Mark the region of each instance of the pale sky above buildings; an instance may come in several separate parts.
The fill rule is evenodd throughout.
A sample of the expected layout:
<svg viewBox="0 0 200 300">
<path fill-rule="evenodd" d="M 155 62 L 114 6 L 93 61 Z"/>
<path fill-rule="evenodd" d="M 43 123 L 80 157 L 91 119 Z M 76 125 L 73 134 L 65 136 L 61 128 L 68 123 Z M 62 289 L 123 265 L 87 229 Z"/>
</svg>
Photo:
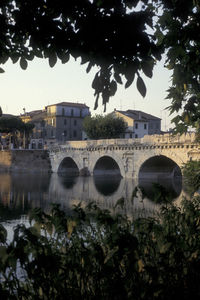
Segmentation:
<svg viewBox="0 0 200 300">
<path fill-rule="evenodd" d="M 102 99 L 99 99 L 99 108 L 95 111 L 93 110 L 95 97 L 94 96 L 94 91 L 91 86 L 95 74 L 95 70 L 91 70 L 87 75 L 86 70 L 87 64 L 81 66 L 79 59 L 75 62 L 73 58 L 66 64 L 62 64 L 58 61 L 54 68 L 50 68 L 47 60 L 41 59 L 36 59 L 29 63 L 27 70 L 25 71 L 20 68 L 19 63 L 13 64 L 9 60 L 5 65 L 1 66 L 6 71 L 0 75 L 1 99 L 0 104 L 4 113 L 19 115 L 23 113 L 23 107 L 28 112 L 34 110 L 42 109 L 47 105 L 62 102 L 75 102 L 84 103 L 89 106 L 92 115 L 96 114 L 103 113 Z M 149 80 L 145 75 L 143 78 L 147 87 L 147 94 L 144 100 L 137 90 L 135 81 L 127 90 L 122 86 L 119 87 L 115 96 L 110 99 L 106 113 L 112 112 L 115 108 L 119 110 L 136 109 L 152 114 L 158 117 L 162 118 L 162 129 L 165 130 L 171 127 L 169 113 L 165 108 L 170 105 L 170 101 L 165 99 L 167 90 L 170 84 L 170 71 L 163 67 L 163 63 L 159 63 L 155 68 L 153 78 Z"/>
</svg>

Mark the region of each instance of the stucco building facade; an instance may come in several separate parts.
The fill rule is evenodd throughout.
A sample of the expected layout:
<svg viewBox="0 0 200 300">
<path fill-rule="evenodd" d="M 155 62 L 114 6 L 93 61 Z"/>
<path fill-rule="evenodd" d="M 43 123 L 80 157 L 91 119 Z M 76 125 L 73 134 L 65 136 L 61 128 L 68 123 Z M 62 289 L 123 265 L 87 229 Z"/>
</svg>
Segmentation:
<svg viewBox="0 0 200 300">
<path fill-rule="evenodd" d="M 126 122 L 127 126 L 127 127 L 126 131 L 122 134 L 121 138 L 141 138 L 147 135 L 160 134 L 161 132 L 161 119 L 157 117 L 138 110 L 128 110 L 124 111 L 118 110 L 115 109 L 113 113 L 114 114 L 118 117 L 120 117 Z"/>
<path fill-rule="evenodd" d="M 39 110 L 25 113 L 19 117 L 25 122 L 32 122 L 35 126 L 33 130 L 32 136 L 32 140 L 40 139 L 48 143 L 59 142 L 63 142 L 73 140 L 82 140 L 83 128 L 83 120 L 86 116 L 90 115 L 89 107 L 81 103 L 63 102 L 58 103 L 46 106 L 44 110 Z"/>
</svg>

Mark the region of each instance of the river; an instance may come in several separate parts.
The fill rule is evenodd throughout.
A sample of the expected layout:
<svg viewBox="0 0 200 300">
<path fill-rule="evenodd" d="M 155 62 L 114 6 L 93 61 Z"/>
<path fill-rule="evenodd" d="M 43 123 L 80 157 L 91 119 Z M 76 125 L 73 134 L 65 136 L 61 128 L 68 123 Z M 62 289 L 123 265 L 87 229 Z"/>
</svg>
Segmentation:
<svg viewBox="0 0 200 300">
<path fill-rule="evenodd" d="M 87 205 L 90 201 L 94 201 L 99 207 L 113 211 L 117 201 L 123 197 L 126 201 L 123 210 L 129 215 L 146 214 L 144 215 L 154 214 L 158 209 L 159 206 L 151 199 L 154 197 L 151 180 L 126 179 L 118 177 L 107 176 L 99 177 L 67 177 L 56 174 L 41 174 L 19 173 L 16 174 L 0 173 L 0 222 L 4 224 L 9 230 L 18 223 L 23 222 L 27 222 L 27 217 L 29 212 L 32 208 L 39 207 L 48 212 L 51 208 L 51 203 L 55 203 L 60 204 L 60 207 L 66 211 L 70 211 L 73 206 L 81 202 L 83 207 Z M 182 182 L 181 178 L 176 178 L 172 180 L 162 179 L 157 180 L 170 194 L 174 201 L 178 201 L 182 196 Z M 140 190 L 137 194 L 137 197 L 132 198 L 133 191 L 138 184 L 144 190 L 146 197 L 142 200 Z"/>
</svg>

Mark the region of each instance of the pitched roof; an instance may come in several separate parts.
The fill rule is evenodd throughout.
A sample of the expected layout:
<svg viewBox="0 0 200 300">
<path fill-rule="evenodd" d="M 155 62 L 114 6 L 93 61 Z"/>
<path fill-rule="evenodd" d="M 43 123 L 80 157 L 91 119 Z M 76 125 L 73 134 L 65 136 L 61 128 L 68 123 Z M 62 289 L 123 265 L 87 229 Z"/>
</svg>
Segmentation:
<svg viewBox="0 0 200 300">
<path fill-rule="evenodd" d="M 123 114 L 131 118 L 132 119 L 139 121 L 157 120 L 161 120 L 161 119 L 157 117 L 150 114 L 148 114 L 144 112 L 136 110 L 130 110 L 124 111 L 116 110 L 119 112 L 122 114 Z"/>
<path fill-rule="evenodd" d="M 66 102 L 61 102 L 59 103 L 47 105 L 47 107 L 54 106 L 71 106 L 76 107 L 89 108 L 86 104 L 80 103 Z"/>
</svg>

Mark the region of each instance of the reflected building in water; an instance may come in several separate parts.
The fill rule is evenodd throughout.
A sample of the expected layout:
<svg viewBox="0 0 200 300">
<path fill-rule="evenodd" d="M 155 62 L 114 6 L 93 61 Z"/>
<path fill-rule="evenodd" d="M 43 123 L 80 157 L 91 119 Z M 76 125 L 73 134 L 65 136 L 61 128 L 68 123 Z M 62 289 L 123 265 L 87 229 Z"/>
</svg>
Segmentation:
<svg viewBox="0 0 200 300">
<path fill-rule="evenodd" d="M 28 214 L 29 210 L 36 207 L 40 207 L 47 212 L 51 209 L 51 203 L 58 203 L 63 210 L 70 211 L 74 205 L 81 203 L 83 208 L 92 201 L 103 209 L 107 209 L 112 211 L 116 210 L 116 204 L 118 200 L 124 198 L 124 206 L 123 210 L 117 209 L 132 216 L 140 214 L 147 215 L 151 215 L 158 210 L 159 206 L 149 199 L 153 198 L 150 180 L 144 180 L 140 178 L 139 180 L 127 179 L 115 176 L 77 177 L 71 177 L 59 176 L 56 174 L 49 175 L 50 174 L 0 174 L 0 214 L 1 220 L 16 218 L 20 218 L 20 215 Z M 181 182 L 165 181 L 158 180 L 159 184 L 164 184 L 169 192 L 170 191 L 173 198 L 177 198 L 181 191 Z M 139 185 L 147 197 L 143 199 L 140 192 L 137 193 L 137 197 L 132 197 L 134 189 Z"/>
</svg>

